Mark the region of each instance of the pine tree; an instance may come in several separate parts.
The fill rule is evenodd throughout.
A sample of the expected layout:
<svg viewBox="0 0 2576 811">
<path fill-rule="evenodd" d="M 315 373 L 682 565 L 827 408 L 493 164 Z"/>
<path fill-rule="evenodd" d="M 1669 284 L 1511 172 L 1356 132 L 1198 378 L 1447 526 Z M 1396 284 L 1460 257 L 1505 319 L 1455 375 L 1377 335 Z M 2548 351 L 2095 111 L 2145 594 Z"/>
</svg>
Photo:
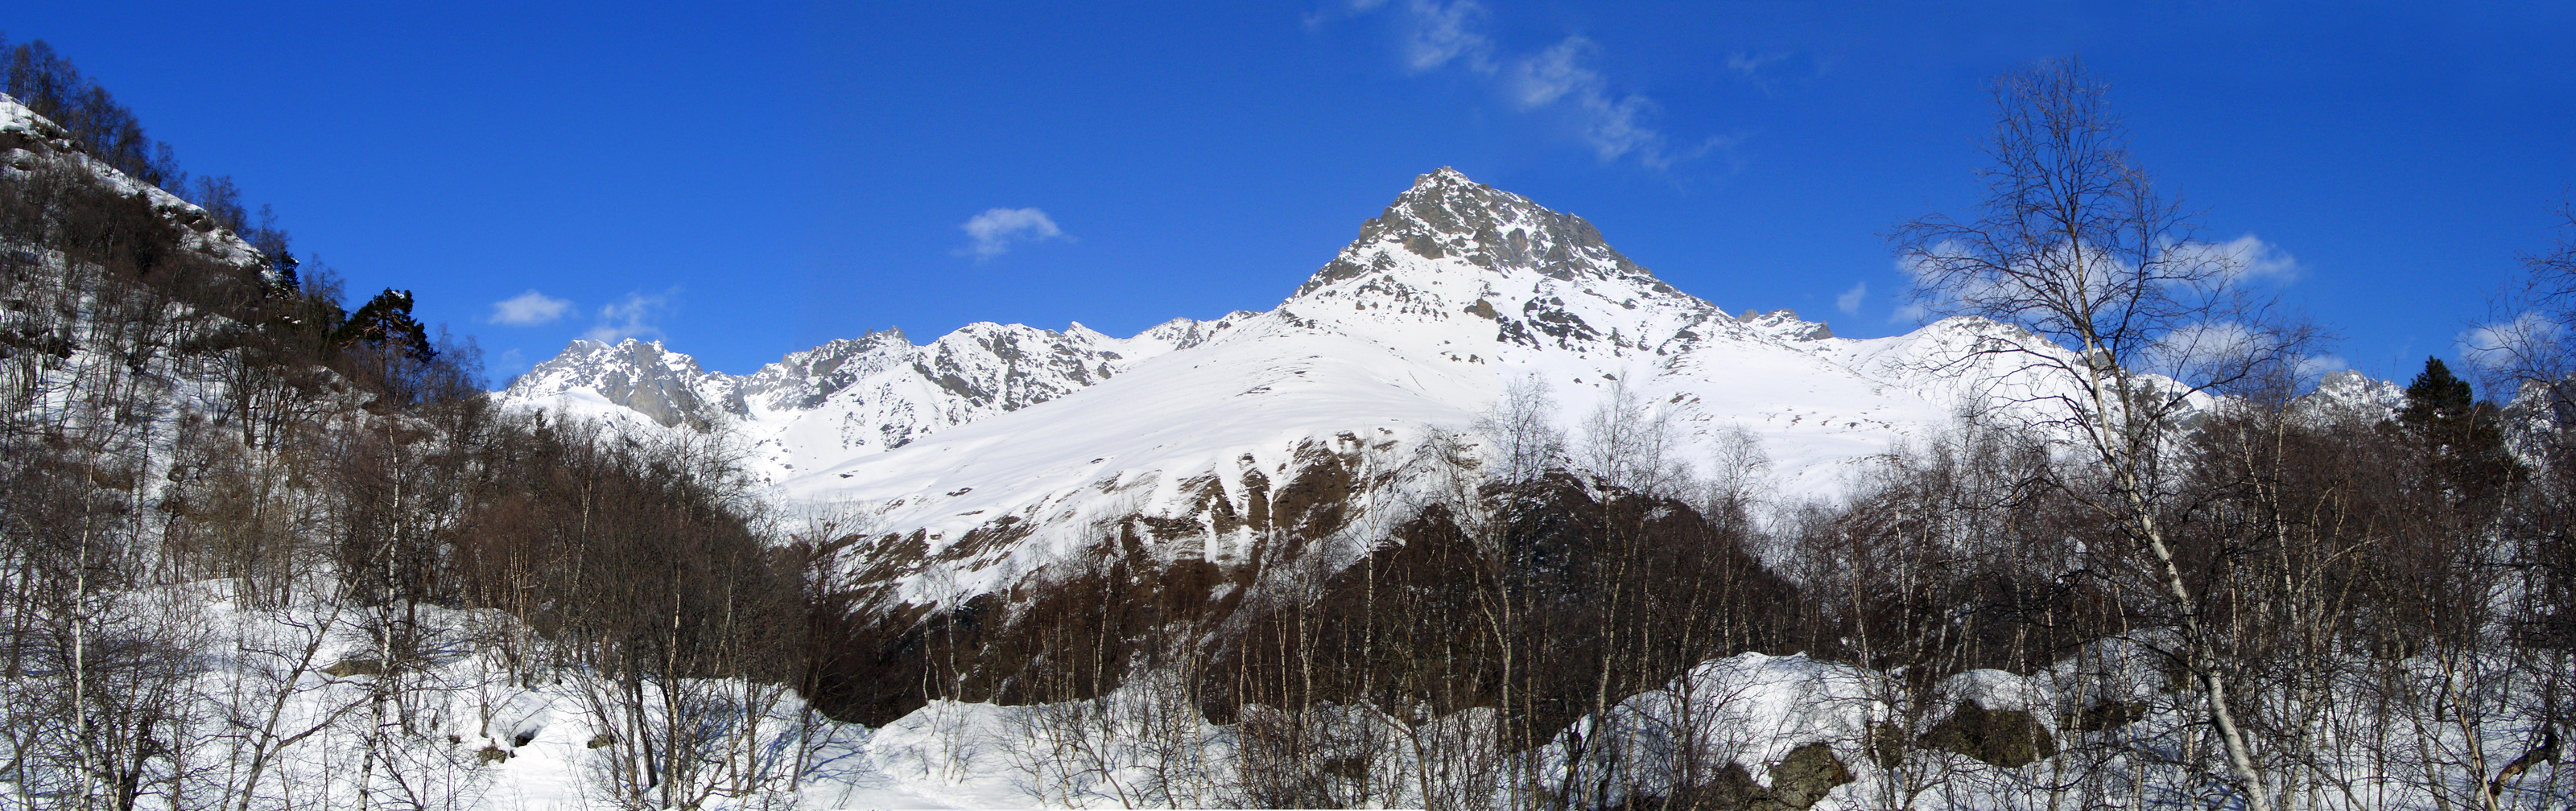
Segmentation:
<svg viewBox="0 0 2576 811">
<path fill-rule="evenodd" d="M 2428 358 L 2424 368 L 2410 383 L 2406 390 L 2406 404 L 2399 413 L 2399 422 L 2419 430 L 2455 423 L 2469 415 L 2474 405 L 2472 389 L 2468 382 L 2456 377 L 2439 358 Z"/>
<path fill-rule="evenodd" d="M 333 335 L 334 341 L 344 347 L 358 343 L 391 344 L 416 360 L 427 362 L 437 354 L 426 337 L 424 327 L 410 315 L 415 300 L 409 290 L 385 290 L 362 306 Z"/>
<path fill-rule="evenodd" d="M 2453 375 L 2442 361 L 2429 357 L 2423 371 L 2412 380 L 2406 391 L 2406 404 L 2398 412 L 2397 423 L 2403 430 L 2425 442 L 2433 453 L 2433 471 L 2446 491 L 2461 499 L 2501 497 L 2505 484 L 2524 471 L 2505 448 L 2500 411 L 2494 403 L 2476 401 L 2470 383 Z"/>
</svg>

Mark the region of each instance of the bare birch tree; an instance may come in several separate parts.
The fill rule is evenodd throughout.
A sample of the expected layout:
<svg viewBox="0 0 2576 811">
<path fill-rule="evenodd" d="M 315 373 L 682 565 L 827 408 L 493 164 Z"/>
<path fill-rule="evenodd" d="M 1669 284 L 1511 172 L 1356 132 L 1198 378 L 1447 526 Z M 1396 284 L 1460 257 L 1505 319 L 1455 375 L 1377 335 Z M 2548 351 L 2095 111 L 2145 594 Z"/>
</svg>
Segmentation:
<svg viewBox="0 0 2576 811">
<path fill-rule="evenodd" d="M 2181 633 L 2176 658 L 2197 684 L 2232 781 L 2254 811 L 2271 808 L 2266 777 L 2241 728 L 2230 692 L 2231 661 L 2201 616 L 2201 597 L 2177 551 L 2166 498 L 2171 482 L 2170 450 L 2197 396 L 2248 380 L 2256 371 L 2293 357 L 2301 336 L 2271 320 L 2267 300 L 2253 289 L 2244 258 L 2194 239 L 2196 227 L 2178 203 L 2157 193 L 2128 150 L 2126 125 L 2106 104 L 2104 86 L 2071 59 L 2006 74 L 1991 88 L 1998 118 L 1987 148 L 1983 209 L 1971 220 L 1935 214 L 1900 226 L 1895 237 L 1915 279 L 1915 300 L 1929 309 L 1981 316 L 2028 331 L 1991 337 L 1960 362 L 2048 380 L 2046 388 L 1994 391 L 2036 414 L 2081 465 L 2054 483 L 2117 525 L 2129 548 L 2124 563 L 2145 585 L 2139 596 L 2161 604 Z"/>
</svg>

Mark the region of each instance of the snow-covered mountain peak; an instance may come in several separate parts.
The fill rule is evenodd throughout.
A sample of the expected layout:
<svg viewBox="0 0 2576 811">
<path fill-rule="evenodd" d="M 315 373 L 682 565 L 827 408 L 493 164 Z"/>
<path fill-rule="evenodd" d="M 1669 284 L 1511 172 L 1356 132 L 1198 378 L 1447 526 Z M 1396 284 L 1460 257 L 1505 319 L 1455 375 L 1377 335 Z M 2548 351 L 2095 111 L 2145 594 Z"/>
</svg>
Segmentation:
<svg viewBox="0 0 2576 811">
<path fill-rule="evenodd" d="M 743 441 L 753 473 L 775 480 L 817 462 L 905 446 L 924 434 L 1045 402 L 1107 380 L 1152 357 L 1198 345 L 1233 330 L 1256 314 L 1239 312 L 1211 321 L 1176 318 L 1131 337 L 1119 339 L 1075 323 L 1063 331 L 986 322 L 971 323 L 924 345 L 916 345 L 899 329 L 880 330 L 789 354 L 747 376 L 706 371 L 690 356 L 669 351 L 658 342 L 574 340 L 559 356 L 538 365 L 510 385 L 502 399 L 518 405 L 562 410 L 628 424 L 648 420 L 662 428 L 710 429 L 720 425 Z"/>
<path fill-rule="evenodd" d="M 1533 275 L 1608 293 L 1633 288 L 1645 295 L 1687 298 L 1609 246 L 1592 224 L 1576 216 L 1549 210 L 1522 196 L 1477 183 L 1454 169 L 1445 167 L 1421 176 L 1379 216 L 1364 223 L 1358 238 L 1297 290 L 1291 301 L 1316 296 L 1351 281 L 1387 277 L 1376 286 L 1441 287 L 1445 281 L 1491 283 L 1514 276 Z"/>
<path fill-rule="evenodd" d="M 1949 318 L 1907 335 L 1854 341 L 1784 309 L 1735 315 L 1671 287 L 1613 248 L 1590 223 L 1444 169 L 1421 176 L 1277 308 L 1205 321 L 1176 319 L 1118 339 L 1077 323 L 1060 330 L 973 323 L 921 346 L 888 331 L 792 354 L 746 378 L 712 374 L 657 354 L 578 343 L 559 364 L 597 355 L 632 367 L 623 377 L 547 370 L 512 387 L 512 398 L 544 405 L 661 399 L 735 413 L 740 419 L 655 420 L 726 426 L 782 501 L 859 512 L 890 545 L 881 561 L 896 580 L 976 593 L 1012 585 L 1066 560 L 1099 553 L 1101 538 L 1133 537 L 1163 557 L 1256 568 L 1271 543 L 1324 537 L 1415 483 L 1405 461 L 1419 444 L 1473 429 L 1514 384 L 1547 386 L 1558 426 L 1572 429 L 1606 408 L 1651 408 L 1672 433 L 1674 460 L 1719 460 L 1737 436 L 1759 437 L 1771 491 L 1786 500 L 1832 496 L 1848 472 L 1903 440 L 1933 435 L 1969 401 L 2034 402 L 2054 383 L 2020 373 L 2008 354 L 1979 351 L 1997 342 L 2055 352 L 2035 335 L 1983 318 Z M 931 603 L 956 598 L 913 590 L 904 599 Z"/>
<path fill-rule="evenodd" d="M 2346 370 L 2324 374 L 2314 390 L 2293 402 L 2292 411 L 2312 419 L 2329 421 L 2346 420 L 2369 424 L 2395 419 L 2407 400 L 2404 387 L 2391 381 L 2373 379 L 2357 371 Z"/>
<path fill-rule="evenodd" d="M 1359 235 L 1273 312 L 1288 324 L 1439 352 L 1476 363 L 1543 350 L 1591 357 L 1671 354 L 1713 337 L 1780 341 L 1738 324 L 1712 304 L 1676 290 L 1610 246 L 1596 228 L 1578 216 L 1550 210 L 1524 197 L 1475 182 L 1452 168 L 1421 175 L 1378 216 L 1363 224 Z"/>
<path fill-rule="evenodd" d="M 1766 313 L 1750 310 L 1737 317 L 1738 322 L 1755 331 L 1778 339 L 1798 341 L 1818 340 L 1833 337 L 1831 330 L 1824 322 L 1812 322 L 1801 320 L 1793 310 L 1781 309 Z"/>
<path fill-rule="evenodd" d="M 701 367 L 692 356 L 666 350 L 660 342 L 628 338 L 614 345 L 590 339 L 575 339 L 559 356 L 538 364 L 512 384 L 511 391 L 587 392 L 596 405 L 623 407 L 666 427 L 684 424 L 704 429 L 716 411 L 740 412 L 740 397 Z"/>
</svg>

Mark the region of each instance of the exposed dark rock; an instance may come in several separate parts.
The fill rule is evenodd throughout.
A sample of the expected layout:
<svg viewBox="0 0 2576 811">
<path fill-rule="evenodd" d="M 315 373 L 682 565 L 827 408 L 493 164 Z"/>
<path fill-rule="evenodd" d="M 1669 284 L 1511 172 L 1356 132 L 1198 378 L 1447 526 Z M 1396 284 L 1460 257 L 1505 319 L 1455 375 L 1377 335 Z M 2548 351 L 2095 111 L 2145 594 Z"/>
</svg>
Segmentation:
<svg viewBox="0 0 2576 811">
<path fill-rule="evenodd" d="M 381 661 L 370 659 L 347 659 L 322 668 L 321 672 L 334 678 L 348 678 L 354 676 L 380 676 L 385 670 Z"/>
<path fill-rule="evenodd" d="M 2053 737 L 2032 713 L 2021 710 L 1987 710 L 1971 700 L 1960 703 L 1952 715 L 1925 732 L 1917 743 L 1924 748 L 1957 753 L 1994 765 L 2015 768 L 2052 756 L 2058 751 Z"/>
<path fill-rule="evenodd" d="M 1771 767 L 1771 783 L 1766 800 L 1780 807 L 1790 809 L 1805 809 L 1814 805 L 1836 787 L 1851 782 L 1856 778 L 1825 743 L 1810 743 L 1795 748 L 1780 762 Z"/>
<path fill-rule="evenodd" d="M 1837 787 L 1851 782 L 1856 778 L 1825 743 L 1809 743 L 1793 749 L 1783 760 L 1770 766 L 1770 786 L 1758 784 L 1740 763 L 1728 763 L 1711 782 L 1678 790 L 1672 797 L 1634 798 L 1626 807 L 1640 809 L 1680 808 L 1701 811 L 1806 811 Z"/>
<path fill-rule="evenodd" d="M 2131 702 L 2106 702 L 2084 708 L 2070 715 L 2061 726 L 2068 730 L 2078 732 L 2097 732 L 2110 730 L 2143 720 L 2148 709 L 2143 703 Z"/>
</svg>

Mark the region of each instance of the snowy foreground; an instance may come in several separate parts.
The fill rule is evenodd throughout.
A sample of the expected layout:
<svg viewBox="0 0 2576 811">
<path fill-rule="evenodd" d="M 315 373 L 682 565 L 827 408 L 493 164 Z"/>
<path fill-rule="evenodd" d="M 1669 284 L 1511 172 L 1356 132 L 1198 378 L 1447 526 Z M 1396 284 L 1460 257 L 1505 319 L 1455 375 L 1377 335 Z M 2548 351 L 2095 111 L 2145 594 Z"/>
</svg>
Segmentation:
<svg viewBox="0 0 2576 811">
<path fill-rule="evenodd" d="M 202 749 L 182 758 L 178 782 L 238 807 L 500 809 L 699 807 L 707 809 L 1242 807 L 1242 726 L 1209 725 L 1164 679 L 1140 678 L 1101 700 L 1020 707 L 938 701 L 876 730 L 822 719 L 787 689 L 727 679 L 648 684 L 636 702 L 615 682 L 575 669 L 515 668 L 482 648 L 458 644 L 428 672 L 382 673 L 365 655 L 355 614 L 309 604 L 245 610 L 214 585 L 166 591 L 128 611 L 194 617 L 196 632 L 234 641 L 224 660 L 205 663 L 181 723 L 208 727 Z M 1807 658 L 1749 653 L 1704 663 L 1671 682 L 1569 726 L 1534 753 L 1485 751 L 1495 720 L 1488 709 L 1406 719 L 1365 708 L 1323 708 L 1323 728 L 1378 781 L 1376 807 L 1440 806 L 1529 807 L 1570 788 L 1584 806 L 1625 801 L 1624 792 L 1670 790 L 1636 774 L 1696 773 L 1783 809 L 2197 807 L 2225 794 L 2167 763 L 2140 762 L 2146 739 L 2192 743 L 2195 708 L 2141 648 L 2112 641 L 2031 677 L 1980 669 L 1945 678 L 1926 695 L 1911 695 L 1898 677 Z M 2431 804 L 2392 752 L 2429 764 L 2512 741 L 2468 741 L 2439 719 L 2373 720 L 2356 712 L 2323 725 L 2378 737 L 2316 758 L 2355 777 L 2314 798 L 2316 807 L 2373 808 Z M 0 808 L 33 807 L 59 796 L 23 761 L 0 778 Z M 451 630 L 449 642 L 508 629 L 505 621 L 472 612 L 433 612 L 418 619 Z M 669 745 L 689 748 L 690 774 L 644 776 L 634 753 Z M 2027 739 L 1950 723 L 1960 715 L 2030 720 Z M 1638 768 L 1610 792 L 1565 782 L 1569 773 L 1606 783 L 1623 768 Z M 2073 707 L 2126 707 L 2131 717 L 2098 724 Z M 1932 731 L 1910 743 L 1889 740 L 1891 728 Z M 1589 739 L 1585 763 L 1568 764 L 1575 739 Z M 2077 770 L 2114 776 L 2109 782 L 2066 780 Z M 177 807 L 149 795 L 139 807 Z"/>
</svg>

